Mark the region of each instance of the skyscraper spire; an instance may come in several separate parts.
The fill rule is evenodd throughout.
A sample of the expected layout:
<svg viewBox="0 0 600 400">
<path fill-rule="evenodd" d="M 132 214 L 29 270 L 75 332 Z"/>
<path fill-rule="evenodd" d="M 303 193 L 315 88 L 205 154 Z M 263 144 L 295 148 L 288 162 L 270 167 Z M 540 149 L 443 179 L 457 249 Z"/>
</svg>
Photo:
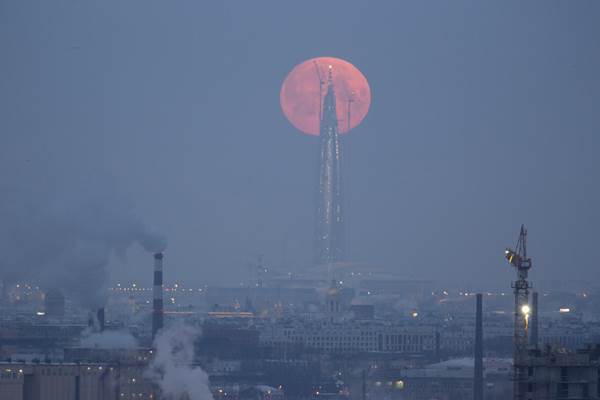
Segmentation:
<svg viewBox="0 0 600 400">
<path fill-rule="evenodd" d="M 341 147 L 338 129 L 335 92 L 332 75 L 332 67 L 329 65 L 327 91 L 323 104 L 322 115 L 320 123 L 320 143 L 318 193 L 316 212 L 315 245 L 315 264 L 328 264 L 342 261 L 345 256 L 345 239 L 341 169 Z"/>
</svg>

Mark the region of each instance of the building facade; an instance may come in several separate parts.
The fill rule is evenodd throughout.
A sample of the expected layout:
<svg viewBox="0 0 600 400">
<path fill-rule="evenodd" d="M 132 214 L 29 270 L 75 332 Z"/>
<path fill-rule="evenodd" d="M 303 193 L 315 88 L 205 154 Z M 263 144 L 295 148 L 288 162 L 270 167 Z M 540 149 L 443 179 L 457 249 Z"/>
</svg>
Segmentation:
<svg viewBox="0 0 600 400">
<path fill-rule="evenodd" d="M 522 360 L 527 372 L 525 379 L 519 383 L 525 394 L 525 399 L 531 400 L 552 399 L 600 399 L 600 345 L 575 352 L 571 352 L 560 349 L 547 348 L 543 351 L 535 350 L 529 352 Z"/>
<path fill-rule="evenodd" d="M 271 324 L 263 327 L 260 336 L 261 345 L 271 347 L 302 346 L 306 348 L 329 352 L 363 353 L 368 352 L 389 352 L 414 354 L 428 352 L 434 352 L 436 347 L 436 337 L 435 330 L 430 327 L 424 326 L 386 323 L 375 321 L 349 321 L 342 323 L 332 323 L 328 321 L 313 322 L 282 324 Z"/>
<path fill-rule="evenodd" d="M 143 377 L 144 367 L 132 365 L 97 363 L 64 363 L 58 364 L 0 363 L 0 399 L 13 400 L 76 400 L 157 399 L 154 386 Z"/>
</svg>

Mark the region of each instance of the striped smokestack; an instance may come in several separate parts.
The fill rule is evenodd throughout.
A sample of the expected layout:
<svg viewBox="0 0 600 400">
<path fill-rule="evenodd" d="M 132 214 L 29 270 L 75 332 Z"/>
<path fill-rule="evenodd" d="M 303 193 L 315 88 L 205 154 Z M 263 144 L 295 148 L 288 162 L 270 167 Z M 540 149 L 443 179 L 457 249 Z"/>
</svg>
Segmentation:
<svg viewBox="0 0 600 400">
<path fill-rule="evenodd" d="M 153 301 L 152 336 L 154 340 L 158 332 L 163 326 L 163 253 L 159 252 L 154 254 L 154 266 Z"/>
</svg>

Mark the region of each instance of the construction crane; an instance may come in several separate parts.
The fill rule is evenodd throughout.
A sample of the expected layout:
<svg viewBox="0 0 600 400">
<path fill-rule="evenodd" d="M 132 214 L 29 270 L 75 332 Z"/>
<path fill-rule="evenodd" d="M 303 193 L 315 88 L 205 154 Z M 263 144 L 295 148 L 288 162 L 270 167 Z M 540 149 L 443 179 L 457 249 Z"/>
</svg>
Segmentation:
<svg viewBox="0 0 600 400">
<path fill-rule="evenodd" d="M 515 298 L 514 319 L 514 352 L 513 356 L 514 380 L 514 399 L 520 400 L 525 398 L 526 387 L 525 383 L 527 378 L 527 370 L 524 365 L 523 358 L 527 354 L 528 338 L 529 318 L 531 314 L 531 309 L 529 305 L 529 290 L 532 286 L 528 279 L 528 273 L 532 266 L 532 262 L 527 253 L 527 231 L 524 225 L 521 225 L 519 237 L 515 248 L 506 248 L 505 253 L 505 258 L 517 270 L 517 279 L 511 285 L 514 291 Z"/>
<path fill-rule="evenodd" d="M 325 82 L 322 78 L 320 70 L 318 65 L 316 61 L 313 61 L 316 70 L 317 76 L 319 83 L 319 126 L 320 126 L 322 118 L 322 89 Z"/>
</svg>

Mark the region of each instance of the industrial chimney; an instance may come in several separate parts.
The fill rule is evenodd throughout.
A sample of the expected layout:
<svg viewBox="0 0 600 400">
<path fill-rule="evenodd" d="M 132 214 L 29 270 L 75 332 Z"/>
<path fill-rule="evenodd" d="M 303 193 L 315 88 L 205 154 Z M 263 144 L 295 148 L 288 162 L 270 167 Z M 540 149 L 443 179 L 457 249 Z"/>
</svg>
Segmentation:
<svg viewBox="0 0 600 400">
<path fill-rule="evenodd" d="M 153 291 L 152 338 L 154 339 L 159 331 L 163 326 L 163 253 L 159 252 L 154 254 L 154 268 Z"/>
<path fill-rule="evenodd" d="M 105 327 L 105 311 L 103 307 L 96 309 L 96 312 L 90 310 L 88 314 L 88 328 L 93 332 L 102 332 Z"/>
<path fill-rule="evenodd" d="M 97 309 L 97 313 L 96 315 L 97 319 L 98 327 L 97 327 L 100 332 L 104 331 L 105 327 L 105 311 L 104 307 Z"/>
<path fill-rule="evenodd" d="M 473 400 L 483 400 L 483 337 L 482 314 L 482 294 L 476 294 L 476 321 L 475 336 L 474 359 L 474 393 Z"/>
</svg>

